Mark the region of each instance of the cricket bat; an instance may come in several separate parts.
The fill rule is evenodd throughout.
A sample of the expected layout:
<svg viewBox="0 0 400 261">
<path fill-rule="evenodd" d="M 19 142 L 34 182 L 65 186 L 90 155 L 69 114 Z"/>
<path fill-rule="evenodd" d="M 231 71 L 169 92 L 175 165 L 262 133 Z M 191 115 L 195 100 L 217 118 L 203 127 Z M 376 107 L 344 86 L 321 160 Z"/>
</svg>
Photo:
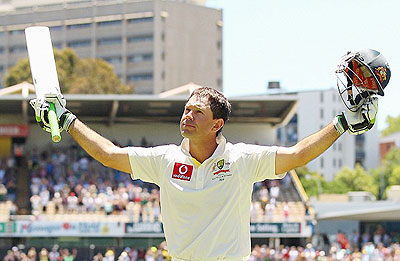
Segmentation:
<svg viewBox="0 0 400 261">
<path fill-rule="evenodd" d="M 61 93 L 57 74 L 50 32 L 49 28 L 44 26 L 33 26 L 25 29 L 26 42 L 32 77 L 37 99 L 40 100 L 44 100 L 47 94 L 57 94 Z M 48 116 L 51 132 L 52 142 L 59 142 L 61 139 L 55 107 L 54 103 L 50 103 L 50 106 Z M 40 118 L 35 120 L 40 121 Z"/>
</svg>

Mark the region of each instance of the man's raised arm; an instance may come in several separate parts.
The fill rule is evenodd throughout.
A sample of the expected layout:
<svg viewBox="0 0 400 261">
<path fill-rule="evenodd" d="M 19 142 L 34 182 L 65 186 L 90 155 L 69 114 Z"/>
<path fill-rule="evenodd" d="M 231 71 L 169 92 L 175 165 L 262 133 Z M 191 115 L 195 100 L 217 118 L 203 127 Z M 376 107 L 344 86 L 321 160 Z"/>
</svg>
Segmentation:
<svg viewBox="0 0 400 261">
<path fill-rule="evenodd" d="M 116 169 L 122 171 L 126 173 L 131 173 L 131 169 L 130 165 L 128 152 L 128 148 L 121 148 L 112 143 L 111 141 L 105 138 L 87 126 L 78 119 L 75 119 L 69 127 L 68 132 L 73 138 L 87 153 L 100 162 L 105 166 Z"/>
<path fill-rule="evenodd" d="M 317 132 L 303 139 L 295 145 L 290 147 L 279 147 L 276 154 L 275 165 L 275 170 L 276 174 L 284 173 L 298 167 L 303 166 L 320 155 L 326 150 L 346 131 L 353 135 L 358 135 L 367 131 L 373 127 L 378 107 L 378 98 L 374 96 L 367 99 L 363 105 L 355 112 L 347 110 L 343 112 L 334 118 L 333 122 Z"/>
<path fill-rule="evenodd" d="M 94 131 L 87 126 L 78 119 L 77 119 L 75 115 L 65 108 L 66 101 L 62 95 L 58 95 L 53 97 L 48 97 L 44 100 L 33 99 L 29 102 L 35 111 L 35 115 L 39 125 L 44 130 L 50 132 L 50 126 L 47 115 L 49 110 L 49 102 L 55 104 L 57 116 L 60 128 L 60 132 L 66 130 L 81 147 L 90 155 L 105 166 L 119 170 L 127 173 L 131 173 L 128 150 L 128 148 L 121 148 L 115 145 L 110 141 Z"/>
</svg>

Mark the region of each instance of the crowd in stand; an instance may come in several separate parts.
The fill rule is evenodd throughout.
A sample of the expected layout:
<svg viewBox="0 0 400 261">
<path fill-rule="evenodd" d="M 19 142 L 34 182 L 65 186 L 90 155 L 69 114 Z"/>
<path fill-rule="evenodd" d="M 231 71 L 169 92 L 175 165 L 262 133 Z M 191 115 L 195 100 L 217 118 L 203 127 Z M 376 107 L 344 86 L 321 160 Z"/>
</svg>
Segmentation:
<svg viewBox="0 0 400 261">
<path fill-rule="evenodd" d="M 129 210 L 133 217 L 133 221 L 156 221 L 161 220 L 159 197 L 159 190 L 156 185 L 136 180 L 132 181 L 130 175 L 105 167 L 90 157 L 80 148 L 76 146 L 62 148 L 56 148 L 40 152 L 34 148 L 27 152 L 27 162 L 30 178 L 30 203 L 33 215 L 38 216 L 43 213 L 66 214 L 94 213 L 117 214 Z M 272 216 L 280 190 L 280 181 L 265 181 L 256 184 L 254 188 L 252 207 L 252 218 L 256 219 L 257 214 Z M 8 200 L 15 202 L 16 174 L 17 170 L 15 158 L 8 158 L 0 159 L 0 201 Z M 49 211 L 50 207 L 55 211 Z"/>
<path fill-rule="evenodd" d="M 132 181 L 129 175 L 103 166 L 94 160 L 78 147 L 71 147 L 40 152 L 34 149 L 27 153 L 29 175 L 31 179 L 30 184 L 30 202 L 33 216 L 39 216 L 43 213 L 48 213 L 50 206 L 54 207 L 55 213 L 61 214 L 100 213 L 110 215 L 131 212 L 133 222 L 161 221 L 159 190 L 156 185 L 143 182 L 139 180 Z M 373 234 L 365 233 L 360 235 L 356 232 L 347 235 L 339 230 L 334 240 L 329 240 L 326 235 L 315 235 L 313 241 L 305 246 L 282 246 L 278 248 L 272 248 L 266 245 L 255 245 L 248 260 L 366 260 L 400 260 L 399 234 L 388 234 L 379 225 L 377 229 Z M 251 217 L 254 222 L 260 215 L 264 215 L 272 219 L 281 191 L 287 187 L 290 181 L 288 177 L 280 181 L 269 180 L 255 184 L 251 209 Z M 12 261 L 17 260 L 75 260 L 79 254 L 77 249 L 71 249 L 54 247 L 50 249 L 45 247 L 24 249 L 14 247 L 8 251 L 4 260 Z M 164 243 L 159 246 L 146 249 L 127 248 L 123 251 L 116 251 L 111 248 L 105 251 L 93 253 L 93 260 L 170 260 Z M 2 158 L 0 162 L 0 201 L 15 201 L 16 191 L 17 164 L 15 158 Z M 290 210 L 288 203 L 283 202 L 283 216 L 288 222 Z"/>
<path fill-rule="evenodd" d="M 314 246 L 313 244 L 309 243 L 304 247 L 300 246 L 284 246 L 282 245 L 278 248 L 269 247 L 266 245 L 255 245 L 252 250 L 248 261 L 273 261 L 277 260 L 294 261 L 334 261 L 338 260 L 365 261 L 393 261 L 400 260 L 400 246 L 399 242 L 391 242 L 388 246 L 381 242 L 376 245 L 371 242 L 367 242 L 359 247 L 353 247 L 349 245 L 343 249 L 338 239 L 325 250 Z M 167 250 L 165 241 L 158 246 L 154 246 L 147 249 L 139 249 L 128 247 L 121 251 L 116 251 L 111 247 L 102 252 L 93 252 L 90 259 L 94 261 L 152 261 L 171 260 Z M 79 259 L 79 254 L 77 249 L 60 248 L 56 245 L 52 249 L 42 248 L 37 251 L 33 246 L 25 251 L 14 247 L 8 251 L 7 256 L 2 260 L 7 261 L 33 261 L 37 260 L 44 261 L 70 261 Z"/>
<path fill-rule="evenodd" d="M 249 261 L 280 260 L 295 261 L 299 260 L 312 261 L 334 261 L 339 260 L 348 261 L 393 261 L 400 260 L 400 243 L 394 243 L 386 247 L 383 244 L 375 245 L 371 243 L 366 244 L 360 249 L 341 248 L 334 244 L 326 251 L 319 249 L 315 249 L 312 244 L 308 243 L 306 247 L 298 246 L 282 246 L 278 249 L 270 248 L 265 245 L 261 246 L 257 245 L 253 248 Z"/>
</svg>

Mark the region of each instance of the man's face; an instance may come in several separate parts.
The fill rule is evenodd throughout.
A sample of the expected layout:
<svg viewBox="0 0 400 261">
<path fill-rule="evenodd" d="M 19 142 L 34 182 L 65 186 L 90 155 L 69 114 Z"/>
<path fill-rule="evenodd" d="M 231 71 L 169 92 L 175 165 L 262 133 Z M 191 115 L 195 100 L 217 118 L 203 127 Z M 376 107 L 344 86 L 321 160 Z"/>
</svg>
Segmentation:
<svg viewBox="0 0 400 261">
<path fill-rule="evenodd" d="M 192 96 L 185 105 L 184 112 L 181 118 L 180 124 L 180 128 L 182 136 L 188 138 L 194 138 L 211 135 L 214 130 L 216 121 L 218 121 L 213 119 L 213 113 L 211 109 L 209 101 L 207 97 Z"/>
</svg>

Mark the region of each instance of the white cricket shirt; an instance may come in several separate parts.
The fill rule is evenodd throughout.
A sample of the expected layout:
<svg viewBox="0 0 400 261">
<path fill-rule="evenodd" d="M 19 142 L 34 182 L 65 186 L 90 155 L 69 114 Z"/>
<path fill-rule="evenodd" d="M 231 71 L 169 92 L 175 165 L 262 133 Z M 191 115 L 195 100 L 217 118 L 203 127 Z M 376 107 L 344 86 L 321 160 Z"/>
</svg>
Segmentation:
<svg viewBox="0 0 400 261">
<path fill-rule="evenodd" d="M 241 143 L 237 144 L 226 143 L 226 139 L 221 134 L 217 139 L 218 146 L 212 156 L 205 161 L 198 167 L 189 153 L 189 141 L 185 138 L 180 146 L 174 145 L 167 145 L 150 148 L 130 147 L 129 156 L 132 172 L 132 178 L 154 183 L 160 187 L 160 201 L 165 235 L 169 252 L 174 260 L 242 260 L 250 254 L 251 247 L 250 240 L 250 213 L 251 197 L 254 183 L 267 179 L 282 179 L 285 174 L 275 175 L 275 156 L 277 147 L 250 145 Z"/>
</svg>

